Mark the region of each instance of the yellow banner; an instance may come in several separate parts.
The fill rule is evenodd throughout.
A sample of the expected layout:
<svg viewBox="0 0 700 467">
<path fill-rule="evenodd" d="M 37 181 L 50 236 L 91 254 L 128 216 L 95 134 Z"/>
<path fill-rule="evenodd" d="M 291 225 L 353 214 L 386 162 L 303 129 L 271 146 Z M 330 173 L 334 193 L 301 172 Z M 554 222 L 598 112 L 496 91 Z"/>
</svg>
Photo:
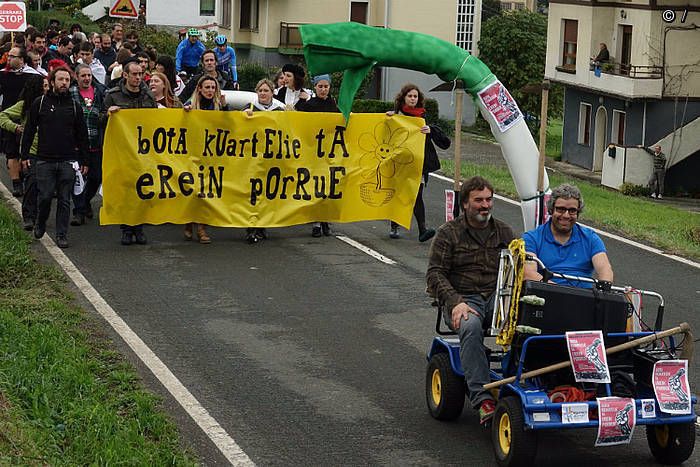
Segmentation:
<svg viewBox="0 0 700 467">
<path fill-rule="evenodd" d="M 377 114 L 353 114 L 346 129 L 341 114 L 290 112 L 257 112 L 250 118 L 244 112 L 194 111 L 186 112 L 180 109 L 124 109 L 110 117 L 105 139 L 103 169 L 103 205 L 100 216 L 102 224 L 150 224 L 198 222 L 216 226 L 245 227 L 278 227 L 318 221 L 335 222 L 390 219 L 408 228 L 421 177 L 425 137 L 420 131 L 423 119 Z"/>
</svg>

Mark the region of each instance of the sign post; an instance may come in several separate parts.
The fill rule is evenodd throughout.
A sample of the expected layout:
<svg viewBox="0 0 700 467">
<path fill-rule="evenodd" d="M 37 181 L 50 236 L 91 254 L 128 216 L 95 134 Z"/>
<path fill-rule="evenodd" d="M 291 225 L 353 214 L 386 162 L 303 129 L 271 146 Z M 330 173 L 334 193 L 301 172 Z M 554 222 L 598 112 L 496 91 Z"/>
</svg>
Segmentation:
<svg viewBox="0 0 700 467">
<path fill-rule="evenodd" d="M 111 0 L 111 6 L 109 12 L 110 17 L 135 19 L 138 18 L 138 11 L 134 4 L 134 0 Z"/>
<path fill-rule="evenodd" d="M 9 1 L 5 2 L 0 2 L 0 31 L 9 32 L 25 31 L 27 27 L 26 10 L 26 6 L 24 2 L 14 2 Z"/>
</svg>

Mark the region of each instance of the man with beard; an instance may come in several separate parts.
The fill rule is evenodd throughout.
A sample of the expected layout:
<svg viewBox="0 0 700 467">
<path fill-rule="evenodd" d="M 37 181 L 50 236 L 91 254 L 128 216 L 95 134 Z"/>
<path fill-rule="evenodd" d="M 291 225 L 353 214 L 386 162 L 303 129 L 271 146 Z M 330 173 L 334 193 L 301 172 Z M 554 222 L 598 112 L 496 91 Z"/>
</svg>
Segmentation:
<svg viewBox="0 0 700 467">
<path fill-rule="evenodd" d="M 523 237 L 527 254 L 537 257 L 549 271 L 575 276 L 592 278 L 595 271 L 598 281 L 613 282 L 613 271 L 602 240 L 592 229 L 580 225 L 576 222 L 585 205 L 579 189 L 571 184 L 563 184 L 553 189 L 547 205 L 551 218 L 544 224 L 533 230 L 526 232 Z M 524 274 L 525 279 L 541 281 L 542 277 L 535 262 L 526 262 Z M 568 285 L 591 288 L 591 283 L 553 277 L 552 282 Z"/>
<path fill-rule="evenodd" d="M 156 100 L 150 90 L 143 81 L 144 73 L 142 67 L 135 61 L 127 61 L 123 67 L 123 77 L 114 88 L 108 90 L 105 96 L 102 113 L 103 120 L 117 112 L 123 108 L 157 108 Z M 121 244 L 126 246 L 134 244 L 145 245 L 147 241 L 142 225 L 121 225 L 122 235 L 121 240 Z"/>
<path fill-rule="evenodd" d="M 74 165 L 77 162 L 83 175 L 87 173 L 88 134 L 84 118 L 79 106 L 74 102 L 69 91 L 72 75 L 71 71 L 66 67 L 57 67 L 49 75 L 49 92 L 44 96 L 39 97 L 32 103 L 22 138 L 21 153 L 23 164 L 28 164 L 30 147 L 38 130 L 38 139 L 35 170 L 36 176 L 38 212 L 33 236 L 38 239 L 42 238 L 46 229 L 46 224 L 51 208 L 51 202 L 55 192 L 57 196 L 56 223 L 56 244 L 61 248 L 68 248 L 67 234 L 70 214 L 70 201 L 76 175 Z"/>
<path fill-rule="evenodd" d="M 111 73 L 114 67 L 118 65 L 116 58 L 117 54 L 116 50 L 112 46 L 112 42 L 111 37 L 107 34 L 103 34 L 101 37 L 101 44 L 100 49 L 95 50 L 94 54 L 94 58 L 100 61 L 103 65 L 107 72 L 107 73 Z"/>
<path fill-rule="evenodd" d="M 463 214 L 443 225 L 438 229 L 430 249 L 428 270 L 426 275 L 428 292 L 437 299 L 446 324 L 460 336 L 460 357 L 471 404 L 474 409 L 479 409 L 480 421 L 483 425 L 490 420 L 495 410 L 494 400 L 490 392 L 483 389 L 483 385 L 490 382 L 488 359 L 483 346 L 483 328 L 490 322 L 495 302 L 494 298 L 499 264 L 499 251 L 507 247 L 514 237 L 512 229 L 506 224 L 492 217 L 494 189 L 485 178 L 475 176 L 464 182 L 460 192 Z"/>
</svg>

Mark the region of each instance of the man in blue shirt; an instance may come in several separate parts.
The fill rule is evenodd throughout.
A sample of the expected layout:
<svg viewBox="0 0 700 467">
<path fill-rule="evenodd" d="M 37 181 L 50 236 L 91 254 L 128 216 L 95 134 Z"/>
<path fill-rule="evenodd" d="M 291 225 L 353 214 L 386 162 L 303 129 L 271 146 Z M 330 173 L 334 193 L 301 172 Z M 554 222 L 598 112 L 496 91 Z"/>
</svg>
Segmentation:
<svg viewBox="0 0 700 467">
<path fill-rule="evenodd" d="M 178 46 L 176 52 L 176 72 L 185 71 L 191 76 L 197 73 L 201 57 L 206 48 L 204 44 L 199 40 L 200 32 L 194 28 L 188 29 L 188 37 L 182 40 Z"/>
<path fill-rule="evenodd" d="M 546 223 L 535 229 L 527 232 L 523 235 L 526 253 L 535 256 L 542 262 L 549 271 L 574 276 L 593 278 L 594 271 L 599 281 L 613 282 L 613 271 L 602 240 L 592 229 L 577 224 L 578 215 L 583 211 L 584 203 L 579 189 L 573 185 L 563 184 L 554 189 L 547 205 L 551 217 Z M 524 273 L 525 279 L 541 281 L 542 277 L 535 262 L 526 262 Z M 554 278 L 553 281 L 560 284 L 592 288 L 591 283 Z"/>
</svg>

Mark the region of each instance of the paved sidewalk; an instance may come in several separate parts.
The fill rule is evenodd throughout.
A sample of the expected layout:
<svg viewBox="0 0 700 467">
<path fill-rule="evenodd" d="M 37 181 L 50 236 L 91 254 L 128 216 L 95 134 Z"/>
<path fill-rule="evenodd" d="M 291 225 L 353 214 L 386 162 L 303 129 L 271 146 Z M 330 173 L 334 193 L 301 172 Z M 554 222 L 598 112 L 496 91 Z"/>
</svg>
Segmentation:
<svg viewBox="0 0 700 467">
<path fill-rule="evenodd" d="M 500 148 L 500 144 L 478 135 L 463 132 L 461 143 L 461 160 L 467 162 L 480 165 L 490 165 L 502 167 L 507 167 Z M 553 160 L 548 158 L 545 163 L 549 173 L 559 172 L 595 184 L 601 184 L 601 173 L 592 171 L 569 163 Z M 654 202 L 666 204 L 700 215 L 700 199 L 692 198 L 682 198 L 666 197 L 661 200 L 654 200 Z M 446 151 L 438 149 L 440 159 L 454 159 L 454 144 Z"/>
</svg>

